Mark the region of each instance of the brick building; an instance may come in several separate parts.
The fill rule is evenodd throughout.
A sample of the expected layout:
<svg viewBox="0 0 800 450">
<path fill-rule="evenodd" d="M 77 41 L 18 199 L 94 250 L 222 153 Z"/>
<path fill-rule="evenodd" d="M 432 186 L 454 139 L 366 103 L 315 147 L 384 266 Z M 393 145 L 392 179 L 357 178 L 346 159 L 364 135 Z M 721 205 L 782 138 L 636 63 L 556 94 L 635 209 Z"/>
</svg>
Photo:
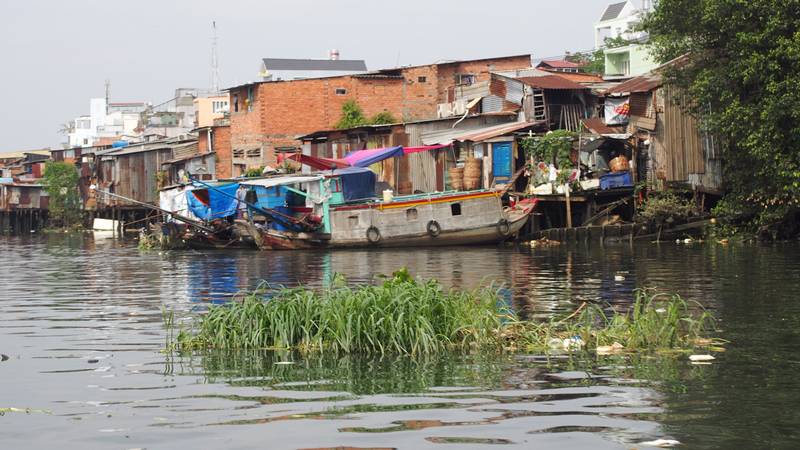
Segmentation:
<svg viewBox="0 0 800 450">
<path fill-rule="evenodd" d="M 299 80 L 258 82 L 228 88 L 230 109 L 230 141 L 233 160 L 240 159 L 239 169 L 234 162 L 233 176 L 239 175 L 241 168 L 258 165 L 275 165 L 277 151 L 296 149 L 301 145 L 296 136 L 319 130 L 332 128 L 341 116 L 342 105 L 349 100 L 356 100 L 367 118 L 382 112 L 390 113 L 399 120 L 408 121 L 438 118 L 438 104 L 453 102 L 455 87 L 489 81 L 491 71 L 520 69 L 531 67 L 530 54 L 474 60 L 445 62 L 418 66 L 381 70 L 359 74 Z"/>
<path fill-rule="evenodd" d="M 234 162 L 232 154 L 231 141 L 230 120 L 224 119 L 215 119 L 213 125 L 196 129 L 198 136 L 198 150 L 199 154 L 215 153 L 215 174 L 218 179 L 232 178 L 234 175 Z"/>
</svg>

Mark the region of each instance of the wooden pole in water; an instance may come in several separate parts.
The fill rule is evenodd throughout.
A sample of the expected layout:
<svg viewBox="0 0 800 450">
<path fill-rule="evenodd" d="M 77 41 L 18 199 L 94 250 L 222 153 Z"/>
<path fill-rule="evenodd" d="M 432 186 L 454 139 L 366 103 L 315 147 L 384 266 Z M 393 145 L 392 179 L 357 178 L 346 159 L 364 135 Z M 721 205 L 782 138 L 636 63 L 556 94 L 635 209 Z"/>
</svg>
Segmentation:
<svg viewBox="0 0 800 450">
<path fill-rule="evenodd" d="M 571 207 L 570 188 L 568 183 L 564 183 L 564 188 L 566 199 L 566 218 L 567 228 L 572 228 L 573 224 L 572 223 Z"/>
</svg>

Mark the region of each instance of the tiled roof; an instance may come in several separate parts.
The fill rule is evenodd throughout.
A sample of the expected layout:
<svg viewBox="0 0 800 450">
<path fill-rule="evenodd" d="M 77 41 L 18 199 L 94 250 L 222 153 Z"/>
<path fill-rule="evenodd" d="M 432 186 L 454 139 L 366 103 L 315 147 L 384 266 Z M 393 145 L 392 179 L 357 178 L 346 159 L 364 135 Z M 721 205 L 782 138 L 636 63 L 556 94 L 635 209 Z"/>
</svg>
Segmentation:
<svg viewBox="0 0 800 450">
<path fill-rule="evenodd" d="M 576 69 L 584 66 L 581 64 L 565 60 L 542 60 L 537 66 L 537 68 L 542 68 L 539 66 L 547 66 L 552 68 L 571 69 Z"/>
</svg>

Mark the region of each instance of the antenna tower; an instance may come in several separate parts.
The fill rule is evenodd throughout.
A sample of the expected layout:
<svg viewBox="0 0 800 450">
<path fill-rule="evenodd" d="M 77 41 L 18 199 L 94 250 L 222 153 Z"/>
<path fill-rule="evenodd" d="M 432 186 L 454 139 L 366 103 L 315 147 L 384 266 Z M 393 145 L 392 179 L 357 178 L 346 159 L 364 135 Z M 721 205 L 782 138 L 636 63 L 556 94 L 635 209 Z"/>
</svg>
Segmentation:
<svg viewBox="0 0 800 450">
<path fill-rule="evenodd" d="M 213 31 L 212 40 L 211 63 L 211 88 L 214 93 L 218 93 L 220 88 L 219 63 L 217 43 L 218 44 L 216 25 L 216 21 L 212 21 L 212 33 Z"/>
<path fill-rule="evenodd" d="M 110 79 L 106 79 L 105 82 L 105 109 L 106 109 L 105 113 L 108 114 L 109 103 L 110 99 L 110 86 L 111 84 Z"/>
</svg>

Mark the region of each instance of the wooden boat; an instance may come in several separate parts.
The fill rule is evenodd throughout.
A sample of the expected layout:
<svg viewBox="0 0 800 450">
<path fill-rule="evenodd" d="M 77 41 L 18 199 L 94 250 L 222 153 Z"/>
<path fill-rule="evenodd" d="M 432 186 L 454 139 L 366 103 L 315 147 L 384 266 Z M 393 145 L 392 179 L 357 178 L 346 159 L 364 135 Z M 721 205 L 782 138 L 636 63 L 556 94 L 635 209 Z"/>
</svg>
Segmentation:
<svg viewBox="0 0 800 450">
<path fill-rule="evenodd" d="M 337 201 L 335 193 L 326 193 L 324 184 L 336 186 L 347 185 L 347 181 L 336 180 L 334 175 L 324 177 L 292 180 L 294 187 L 285 186 L 293 194 L 307 197 L 310 206 L 290 207 L 284 210 L 295 218 L 316 216 L 319 226 L 315 229 L 294 229 L 284 226 L 272 226 L 269 221 L 259 224 L 258 214 L 250 214 L 250 232 L 260 249 L 277 250 L 319 248 L 436 246 L 486 244 L 504 241 L 515 235 L 526 223 L 535 206 L 535 200 L 528 200 L 510 207 L 504 207 L 501 198 L 504 192 L 500 190 L 486 190 L 421 194 L 399 197 L 386 201 L 371 199 L 356 201 Z M 322 183 L 316 190 L 326 194 L 316 197 L 312 194 L 314 183 Z M 276 188 L 279 181 L 271 180 L 267 187 Z M 304 192 L 299 184 L 306 184 Z M 270 210 L 261 210 L 268 215 Z"/>
</svg>

